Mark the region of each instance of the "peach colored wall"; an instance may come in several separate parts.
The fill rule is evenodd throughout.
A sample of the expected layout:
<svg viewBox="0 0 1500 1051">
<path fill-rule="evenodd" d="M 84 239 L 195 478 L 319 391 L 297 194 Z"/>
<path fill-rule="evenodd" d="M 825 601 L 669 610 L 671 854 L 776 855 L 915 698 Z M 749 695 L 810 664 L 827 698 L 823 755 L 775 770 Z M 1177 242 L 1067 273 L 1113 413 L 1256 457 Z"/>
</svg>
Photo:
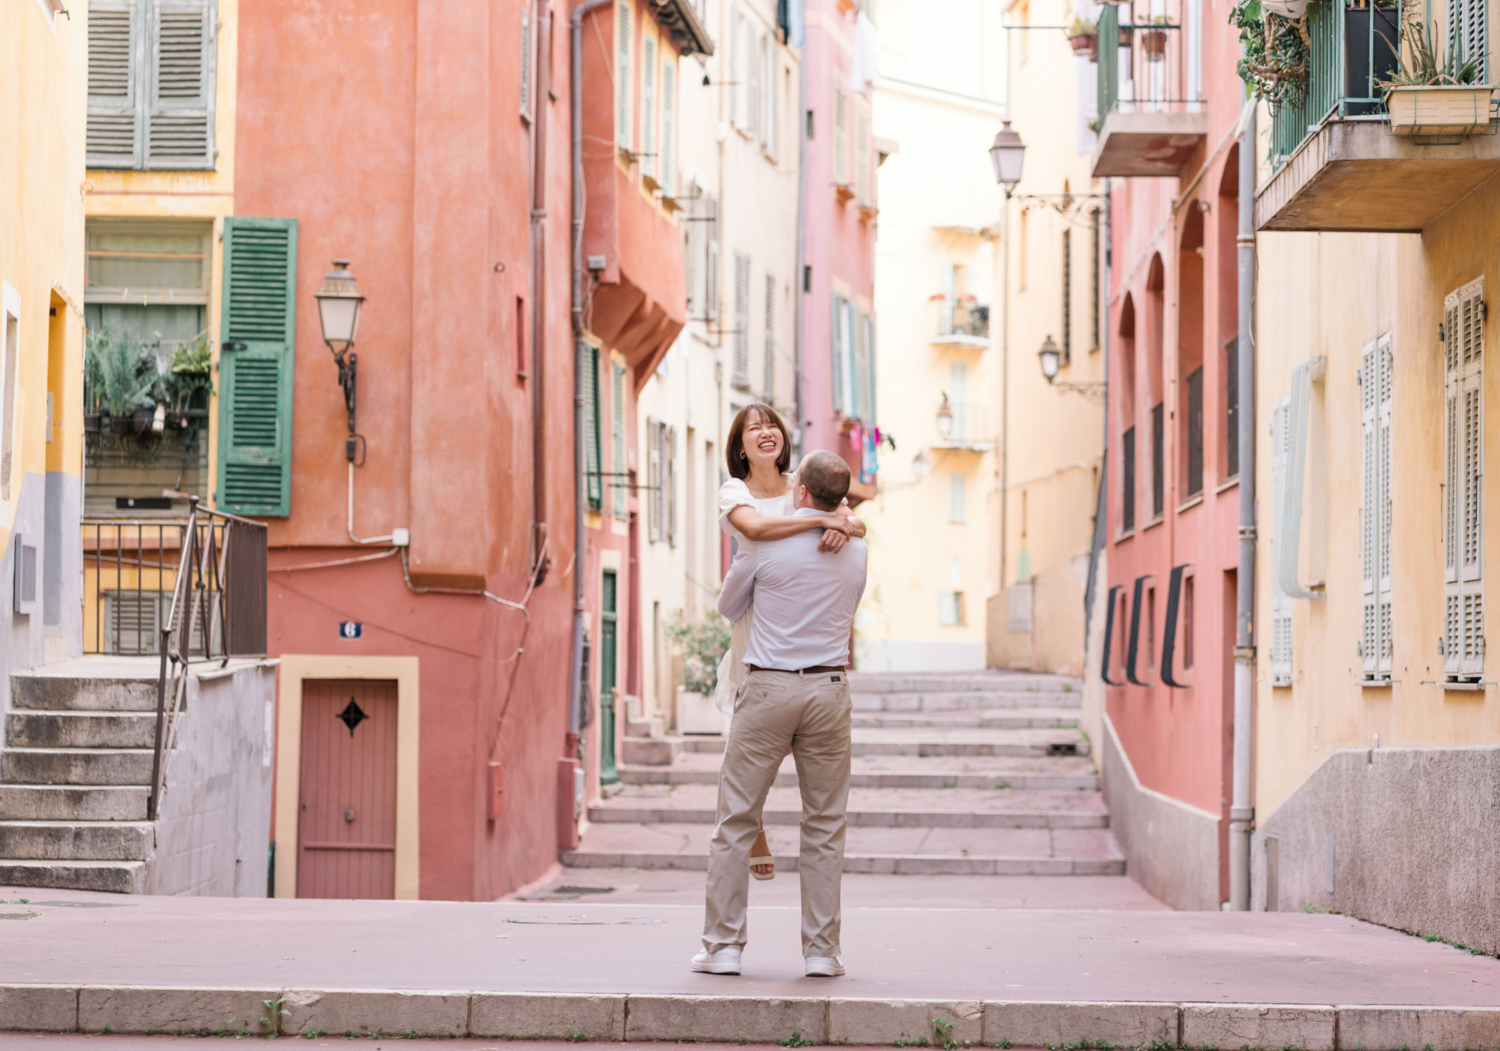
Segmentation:
<svg viewBox="0 0 1500 1051">
<path fill-rule="evenodd" d="M 1233 29 L 1205 3 L 1202 67 L 1210 128 L 1204 144 L 1187 162 L 1181 179 L 1119 179 L 1112 182 L 1113 267 L 1110 292 L 1111 390 L 1108 517 L 1109 581 L 1130 598 L 1136 577 L 1150 573 L 1155 590 L 1155 625 L 1148 635 L 1143 609 L 1137 675 L 1153 685 L 1108 687 L 1105 708 L 1143 786 L 1220 816 L 1220 896 L 1227 896 L 1227 814 L 1231 756 L 1234 599 L 1239 491 L 1223 469 L 1224 409 L 1223 343 L 1233 333 L 1236 316 L 1234 222 L 1237 159 L 1231 137 L 1244 92 L 1234 71 L 1239 48 Z M 1160 682 L 1159 664 L 1172 566 L 1186 563 L 1194 576 L 1194 668 L 1182 669 L 1183 638 L 1179 627 L 1175 676 L 1188 686 L 1173 690 Z M 1181 448 L 1186 375 L 1177 369 L 1183 343 L 1202 345 L 1204 370 L 1203 498 L 1190 501 L 1184 483 L 1186 457 Z M 1203 227 L 1201 309 L 1182 308 L 1183 241 L 1193 209 L 1199 209 Z M 1136 526 L 1132 534 L 1121 534 L 1122 431 L 1132 396 L 1136 434 Z M 1151 522 L 1151 406 L 1159 399 L 1166 405 L 1164 513 L 1160 522 Z M 1159 254 L 1164 268 L 1163 357 L 1158 387 L 1148 358 L 1153 341 L 1147 284 L 1153 256 Z M 1122 387 L 1120 322 L 1127 294 L 1135 307 L 1135 391 Z M 1116 615 L 1110 678 L 1120 679 L 1129 626 Z M 1156 657 L 1146 672 L 1146 638 L 1154 639 Z M 1181 331 L 1185 319 L 1196 331 Z"/>
<path fill-rule="evenodd" d="M 412 576 L 417 585 L 479 587 L 516 601 L 527 591 L 532 480 L 530 382 L 515 377 L 516 298 L 530 296 L 528 233 L 531 132 L 519 114 L 520 0 L 376 1 L 358 7 L 317 0 L 289 10 L 255 5 L 241 12 L 235 212 L 299 220 L 291 515 L 270 521 L 274 566 L 357 556 L 346 534 L 345 417 L 333 363 L 321 339 L 314 294 L 332 258 L 347 256 L 367 298 L 360 322 L 359 427 L 368 443 L 365 465 L 356 469 L 355 530 L 367 536 L 410 527 Z M 545 435 L 551 571 L 532 596 L 522 655 L 522 615 L 476 597 L 415 595 L 405 588 L 398 558 L 296 574 L 272 573 L 271 652 L 417 655 L 422 668 L 420 896 L 490 899 L 540 875 L 556 859 L 555 773 L 566 730 L 571 633 L 572 351 L 568 323 L 568 98 L 566 32 L 553 33 L 551 93 L 537 91 L 548 122 L 544 286 L 547 298 Z M 503 763 L 505 788 L 500 821 L 487 823 L 484 801 L 486 763 L 493 757 Z M 363 621 L 364 639 L 340 640 L 339 620 Z"/>
</svg>

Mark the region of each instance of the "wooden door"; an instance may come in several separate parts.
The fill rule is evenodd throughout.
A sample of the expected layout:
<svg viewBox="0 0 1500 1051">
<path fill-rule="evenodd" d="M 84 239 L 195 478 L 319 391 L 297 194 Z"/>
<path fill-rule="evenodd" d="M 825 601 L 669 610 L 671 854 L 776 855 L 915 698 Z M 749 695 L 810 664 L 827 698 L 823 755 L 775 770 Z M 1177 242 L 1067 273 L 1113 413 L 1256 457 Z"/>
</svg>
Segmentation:
<svg viewBox="0 0 1500 1051">
<path fill-rule="evenodd" d="M 309 898 L 391 899 L 394 894 L 396 806 L 397 682 L 376 680 L 307 680 L 303 683 L 297 897 Z"/>
</svg>

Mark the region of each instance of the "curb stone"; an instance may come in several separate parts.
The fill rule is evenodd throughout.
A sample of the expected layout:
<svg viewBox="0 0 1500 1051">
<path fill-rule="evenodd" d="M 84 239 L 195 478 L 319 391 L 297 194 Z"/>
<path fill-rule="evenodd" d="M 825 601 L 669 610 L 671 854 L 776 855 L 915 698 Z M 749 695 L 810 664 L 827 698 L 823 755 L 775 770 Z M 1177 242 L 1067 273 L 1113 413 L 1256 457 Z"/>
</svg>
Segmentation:
<svg viewBox="0 0 1500 1051">
<path fill-rule="evenodd" d="M 942 1001 L 831 997 L 784 997 L 382 990 L 307 990 L 0 984 L 0 1031 L 159 1034 L 213 1032 L 401 1036 L 409 1034 L 621 1041 L 676 1040 L 781 1043 L 797 1034 L 804 1043 L 943 1043 L 932 1020 L 947 1022 L 954 1044 L 1075 1046 L 1085 1041 L 1122 1047 L 1257 1048 L 1309 1051 L 1394 1051 L 1431 1046 L 1436 1051 L 1500 1048 L 1500 1008 L 1443 1006 L 1296 1005 L 1124 1002 Z M 272 1017 L 273 1026 L 262 1029 L 260 1018 Z M 267 1001 L 279 1005 L 268 1017 Z"/>
</svg>

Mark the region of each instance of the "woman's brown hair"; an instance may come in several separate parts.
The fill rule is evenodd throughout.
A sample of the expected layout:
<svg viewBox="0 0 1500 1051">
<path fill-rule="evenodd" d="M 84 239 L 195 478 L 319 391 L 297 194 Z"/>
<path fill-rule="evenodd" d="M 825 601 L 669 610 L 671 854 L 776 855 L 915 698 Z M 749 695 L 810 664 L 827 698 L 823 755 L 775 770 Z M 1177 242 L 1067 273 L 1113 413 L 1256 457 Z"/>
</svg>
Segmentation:
<svg viewBox="0 0 1500 1051">
<path fill-rule="evenodd" d="M 743 480 L 749 473 L 748 459 L 744 451 L 744 431 L 754 413 L 772 424 L 781 432 L 782 446 L 776 462 L 778 472 L 784 474 L 789 470 L 791 455 L 791 437 L 785 424 L 774 408 L 762 403 L 752 403 L 741 409 L 735 417 L 729 430 L 726 445 L 726 459 L 729 472 L 732 477 Z"/>
</svg>

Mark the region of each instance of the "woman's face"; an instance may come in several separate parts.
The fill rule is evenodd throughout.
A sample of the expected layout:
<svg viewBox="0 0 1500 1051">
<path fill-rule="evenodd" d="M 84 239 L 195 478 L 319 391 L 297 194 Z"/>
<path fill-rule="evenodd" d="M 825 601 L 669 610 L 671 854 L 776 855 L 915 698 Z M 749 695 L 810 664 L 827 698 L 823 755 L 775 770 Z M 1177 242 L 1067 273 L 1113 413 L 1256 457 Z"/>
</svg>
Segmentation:
<svg viewBox="0 0 1500 1051">
<path fill-rule="evenodd" d="M 774 422 L 760 413 L 754 413 L 747 419 L 743 434 L 743 443 L 745 455 L 749 464 L 774 466 L 783 449 L 783 438 L 780 430 Z"/>
</svg>

